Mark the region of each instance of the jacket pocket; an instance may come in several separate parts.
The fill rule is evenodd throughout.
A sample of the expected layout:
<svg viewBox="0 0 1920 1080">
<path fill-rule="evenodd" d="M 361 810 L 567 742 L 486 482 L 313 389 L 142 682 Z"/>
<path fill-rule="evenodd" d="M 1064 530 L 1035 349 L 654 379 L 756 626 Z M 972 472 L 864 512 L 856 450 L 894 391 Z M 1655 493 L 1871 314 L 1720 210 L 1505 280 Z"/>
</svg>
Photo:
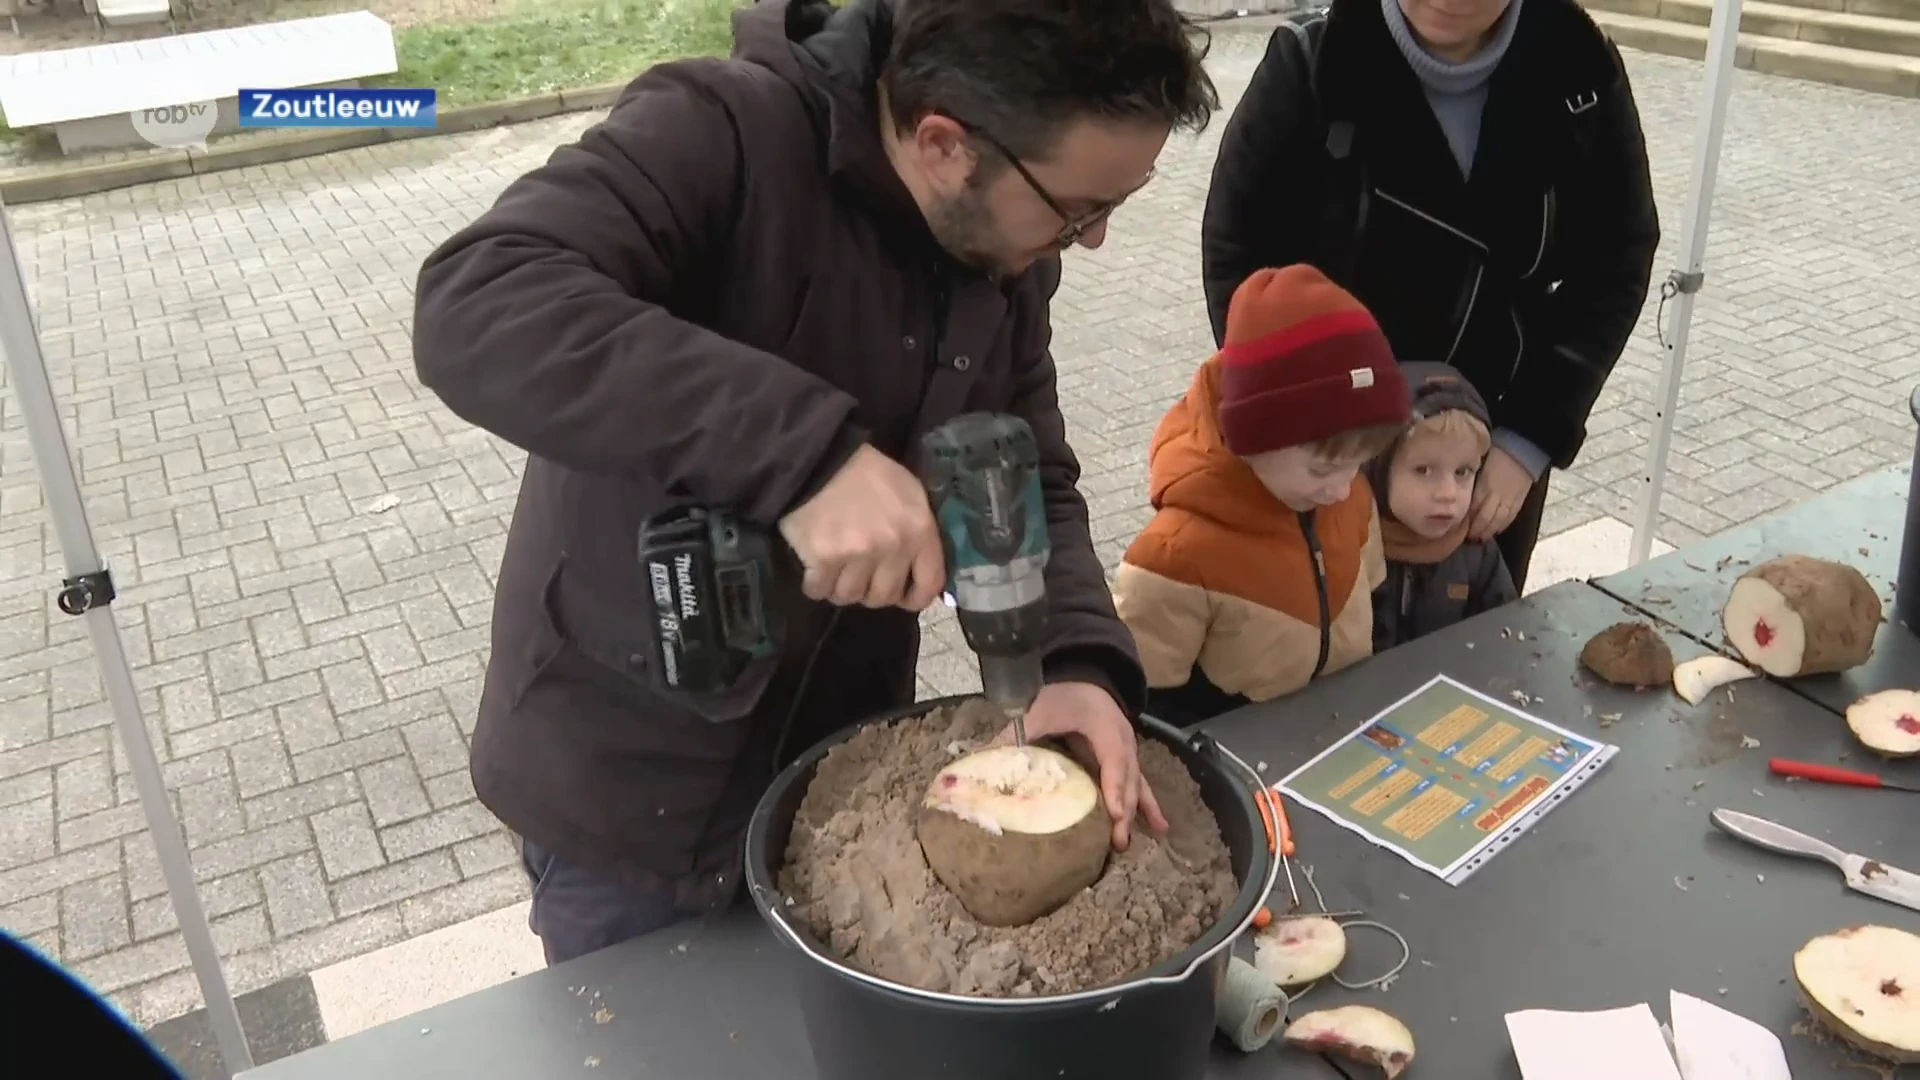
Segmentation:
<svg viewBox="0 0 1920 1080">
<path fill-rule="evenodd" d="M 755 727 L 749 719 L 714 723 L 715 714 L 748 716 L 757 705 L 776 660 L 763 661 L 718 707 L 712 702 L 688 703 L 662 696 L 652 687 L 643 664 L 616 666 L 607 660 L 630 643 L 584 638 L 566 618 L 568 564 L 563 561 L 551 573 L 533 636 L 535 665 L 514 698 L 523 723 L 539 731 L 525 752 L 547 760 L 541 774 L 566 791 L 557 797 L 575 832 L 590 836 L 661 874 L 686 873 L 693 864 L 701 840 Z"/>
<path fill-rule="evenodd" d="M 551 577 L 542 614 L 553 637 L 599 669 L 591 674 L 612 692 L 636 695 L 670 711 L 685 711 L 709 723 L 722 724 L 744 720 L 757 709 L 780 662 L 778 653 L 749 661 L 728 689 L 710 694 L 668 694 L 655 681 L 655 667 L 660 661 L 659 627 L 647 596 L 613 596 L 564 558 Z"/>
</svg>

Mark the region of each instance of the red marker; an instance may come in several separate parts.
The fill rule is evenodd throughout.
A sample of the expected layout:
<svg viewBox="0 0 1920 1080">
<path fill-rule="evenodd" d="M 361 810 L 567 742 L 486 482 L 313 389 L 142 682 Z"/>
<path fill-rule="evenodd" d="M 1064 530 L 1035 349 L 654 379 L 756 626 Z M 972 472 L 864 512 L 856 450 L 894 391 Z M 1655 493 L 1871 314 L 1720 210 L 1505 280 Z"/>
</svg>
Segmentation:
<svg viewBox="0 0 1920 1080">
<path fill-rule="evenodd" d="M 1920 787 L 1887 780 L 1875 774 L 1850 770 L 1837 767 L 1777 758 L 1772 758 L 1769 763 L 1770 771 L 1777 775 L 1799 778 L 1815 782 L 1873 788 L 1881 788 L 1920 793 Z"/>
</svg>

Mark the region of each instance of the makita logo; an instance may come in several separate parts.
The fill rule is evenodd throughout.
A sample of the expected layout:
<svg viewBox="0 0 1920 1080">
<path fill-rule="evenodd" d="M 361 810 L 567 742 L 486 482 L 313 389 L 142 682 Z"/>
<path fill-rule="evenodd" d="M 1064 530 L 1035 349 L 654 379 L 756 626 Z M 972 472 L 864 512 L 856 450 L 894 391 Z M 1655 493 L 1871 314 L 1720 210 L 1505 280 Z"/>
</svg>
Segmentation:
<svg viewBox="0 0 1920 1080">
<path fill-rule="evenodd" d="M 692 578 L 692 553 L 675 556 L 674 571 L 680 597 L 679 611 L 681 620 L 698 618 L 700 614 L 698 595 Z"/>
</svg>

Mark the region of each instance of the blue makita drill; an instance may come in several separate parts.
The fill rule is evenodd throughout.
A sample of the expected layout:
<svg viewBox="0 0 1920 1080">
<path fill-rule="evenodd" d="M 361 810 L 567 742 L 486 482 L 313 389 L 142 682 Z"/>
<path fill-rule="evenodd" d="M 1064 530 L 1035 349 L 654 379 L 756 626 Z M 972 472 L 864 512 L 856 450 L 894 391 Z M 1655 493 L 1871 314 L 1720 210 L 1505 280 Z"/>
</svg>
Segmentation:
<svg viewBox="0 0 1920 1080">
<path fill-rule="evenodd" d="M 1019 417 L 981 412 L 963 415 L 926 434 L 921 441 L 921 475 L 943 537 L 947 568 L 947 590 L 966 641 L 979 658 L 983 689 L 988 701 L 1010 713 L 1019 742 L 1025 743 L 1024 715 L 1043 685 L 1039 651 L 1048 615 L 1044 571 L 1051 552 L 1040 475 L 1037 443 L 1029 425 Z"/>
<path fill-rule="evenodd" d="M 1017 738 L 1025 743 L 1024 714 L 1043 684 L 1039 654 L 1047 611 L 1044 571 L 1050 552 L 1036 441 L 1028 424 L 1014 416 L 973 412 L 959 417 L 922 437 L 921 475 L 942 534 L 947 566 L 947 591 L 967 643 L 979 657 L 984 695 L 1013 718 Z M 642 523 L 638 546 L 655 624 L 654 681 L 663 693 L 698 696 L 726 692 L 751 661 L 778 653 L 786 630 L 775 597 L 775 579 L 799 572 L 790 554 L 767 530 L 750 526 L 721 511 L 677 506 Z"/>
</svg>

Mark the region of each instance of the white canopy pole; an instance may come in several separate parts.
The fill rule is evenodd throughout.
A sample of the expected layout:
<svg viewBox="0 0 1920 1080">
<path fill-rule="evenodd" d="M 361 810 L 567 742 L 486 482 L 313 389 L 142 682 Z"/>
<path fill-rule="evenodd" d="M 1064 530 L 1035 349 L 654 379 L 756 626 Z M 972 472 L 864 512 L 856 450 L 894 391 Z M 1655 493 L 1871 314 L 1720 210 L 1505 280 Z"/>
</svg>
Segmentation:
<svg viewBox="0 0 1920 1080">
<path fill-rule="evenodd" d="M 113 714 L 211 1025 L 230 1076 L 252 1068 L 251 1055 L 197 889 L 183 832 L 172 814 L 161 769 L 143 717 L 132 670 L 111 607 L 116 589 L 96 547 L 46 366 L 43 349 L 6 208 L 0 207 L 0 345 L 23 417 L 50 518 L 63 553 L 66 574 L 57 601 L 65 614 L 84 617 Z"/>
<path fill-rule="evenodd" d="M 1661 303 L 1670 306 L 1662 339 L 1665 353 L 1660 392 L 1628 563 L 1635 566 L 1648 558 L 1657 525 L 1677 411 L 1695 298 L 1704 281 L 1704 260 L 1712 201 L 1733 75 L 1743 0 L 1715 0 L 1705 62 L 1705 107 L 1699 120 L 1688 200 L 1684 210 L 1678 260 L 1659 290 Z"/>
</svg>

